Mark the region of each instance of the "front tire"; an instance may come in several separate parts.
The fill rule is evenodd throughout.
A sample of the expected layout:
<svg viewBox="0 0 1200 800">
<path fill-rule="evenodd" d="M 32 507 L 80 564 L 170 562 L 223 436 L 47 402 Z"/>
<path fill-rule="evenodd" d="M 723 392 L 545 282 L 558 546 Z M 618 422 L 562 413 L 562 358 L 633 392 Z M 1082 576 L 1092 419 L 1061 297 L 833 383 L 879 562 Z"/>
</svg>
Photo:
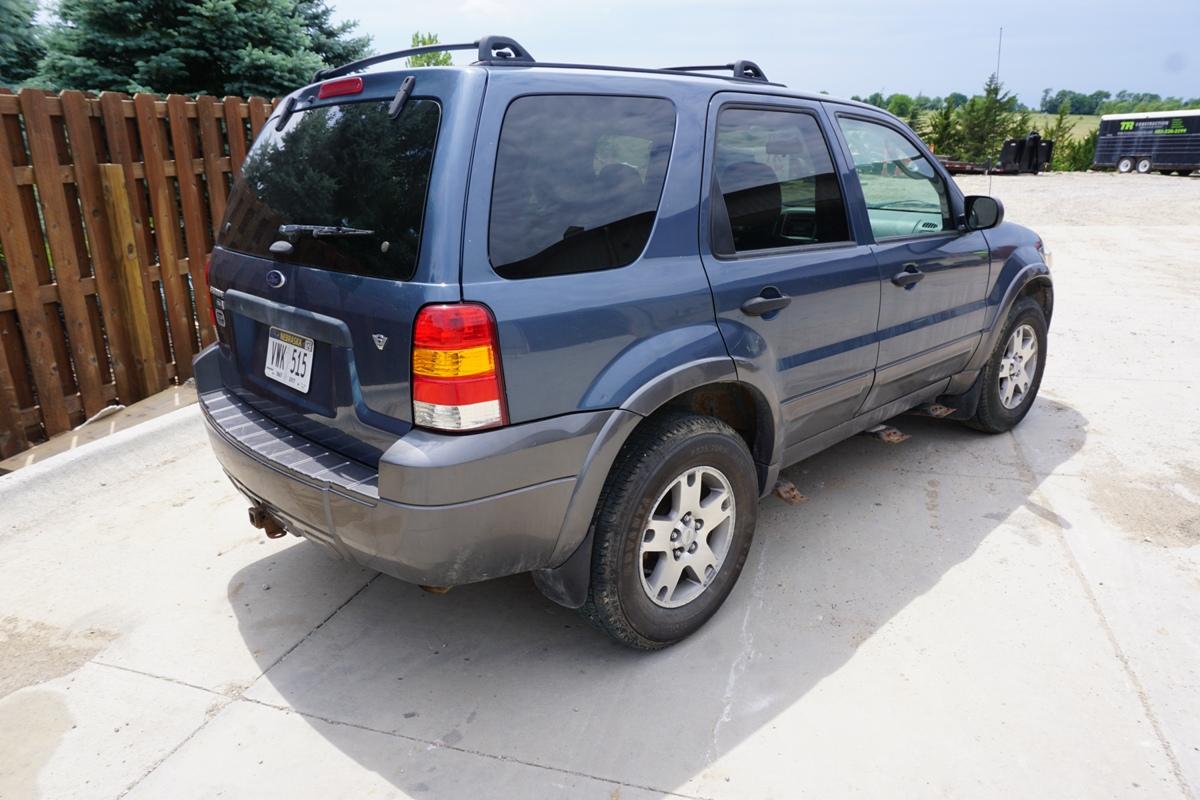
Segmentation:
<svg viewBox="0 0 1200 800">
<path fill-rule="evenodd" d="M 721 607 L 741 572 L 750 547 L 757 515 L 758 485 L 754 463 L 744 440 L 725 423 L 714 418 L 670 411 L 643 424 L 628 441 L 608 478 L 593 520 L 594 547 L 589 597 L 581 612 L 616 640 L 632 648 L 654 650 L 676 643 L 700 628 Z"/>
<path fill-rule="evenodd" d="M 1152 163 L 1150 158 L 1142 158 L 1137 161 L 1136 169 L 1139 174 L 1149 174 L 1152 169 Z"/>
<path fill-rule="evenodd" d="M 1047 349 L 1047 324 L 1043 309 L 1033 298 L 1027 297 L 1018 300 L 1011 309 L 1003 331 L 992 354 L 980 375 L 982 386 L 979 403 L 975 415 L 968 423 L 971 427 L 990 433 L 1001 433 L 1012 429 L 1026 416 L 1036 397 L 1045 368 Z"/>
</svg>

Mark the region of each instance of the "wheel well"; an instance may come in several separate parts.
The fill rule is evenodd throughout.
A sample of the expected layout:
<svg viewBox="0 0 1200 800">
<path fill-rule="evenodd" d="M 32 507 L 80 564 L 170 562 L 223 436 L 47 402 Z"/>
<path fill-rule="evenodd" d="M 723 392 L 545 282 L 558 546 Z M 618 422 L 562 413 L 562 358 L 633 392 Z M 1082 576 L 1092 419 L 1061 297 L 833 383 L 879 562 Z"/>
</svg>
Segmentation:
<svg viewBox="0 0 1200 800">
<path fill-rule="evenodd" d="M 682 411 L 714 417 L 723 421 L 735 430 L 746 443 L 758 467 L 758 478 L 761 490 L 766 477 L 766 469 L 771 460 L 774 443 L 773 419 L 766 401 L 757 391 L 745 384 L 733 382 L 719 382 L 705 385 L 688 390 L 665 403 L 647 419 L 668 410 Z"/>
<path fill-rule="evenodd" d="M 1042 307 L 1047 323 L 1052 315 L 1054 302 L 1052 285 L 1046 280 L 1034 280 L 1021 289 L 1018 298 L 1025 297 L 1032 297 Z"/>
</svg>

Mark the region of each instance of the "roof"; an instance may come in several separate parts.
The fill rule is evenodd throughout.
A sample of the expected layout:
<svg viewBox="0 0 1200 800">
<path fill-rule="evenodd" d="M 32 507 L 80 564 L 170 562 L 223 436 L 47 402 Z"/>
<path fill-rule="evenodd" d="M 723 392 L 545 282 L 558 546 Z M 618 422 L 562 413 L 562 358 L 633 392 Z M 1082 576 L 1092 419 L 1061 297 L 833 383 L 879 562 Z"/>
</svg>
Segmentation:
<svg viewBox="0 0 1200 800">
<path fill-rule="evenodd" d="M 623 73 L 645 77 L 654 76 L 675 80 L 688 80 L 708 82 L 721 81 L 744 90 L 815 101 L 833 102 L 866 108 L 876 108 L 860 102 L 831 97 L 827 95 L 795 91 L 782 84 L 770 82 L 761 68 L 753 61 L 737 60 L 724 64 L 670 67 L 658 69 L 607 65 L 544 62 L 536 61 L 529 52 L 513 39 L 501 36 L 485 36 L 474 42 L 454 44 L 436 44 L 372 56 L 339 66 L 321 70 L 313 77 L 316 82 L 364 70 L 378 64 L 428 53 L 464 50 L 476 51 L 478 58 L 471 66 L 495 69 L 529 68 Z"/>
<path fill-rule="evenodd" d="M 701 85 L 715 91 L 756 93 L 819 102 L 829 102 L 864 108 L 886 114 L 886 110 L 864 103 L 815 92 L 794 89 L 780 83 L 734 78 L 728 76 L 671 70 L 620 66 L 562 63 L 538 62 L 532 64 L 517 65 L 497 64 L 475 64 L 457 68 L 466 69 L 482 67 L 499 75 L 518 67 L 545 71 L 549 73 L 560 74 L 575 72 L 618 76 Z"/>
<path fill-rule="evenodd" d="M 1141 112 L 1106 114 L 1101 116 L 1102 121 L 1116 120 L 1174 118 L 1200 116 L 1200 109 L 1183 109 L 1179 110 L 1146 112 Z"/>
</svg>

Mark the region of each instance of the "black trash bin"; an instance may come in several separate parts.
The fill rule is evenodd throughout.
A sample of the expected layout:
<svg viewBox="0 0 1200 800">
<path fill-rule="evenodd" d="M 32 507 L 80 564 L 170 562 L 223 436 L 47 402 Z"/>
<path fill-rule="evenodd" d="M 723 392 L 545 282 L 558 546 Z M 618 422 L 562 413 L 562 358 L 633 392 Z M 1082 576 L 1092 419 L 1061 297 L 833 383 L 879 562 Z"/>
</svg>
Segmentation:
<svg viewBox="0 0 1200 800">
<path fill-rule="evenodd" d="M 1039 134 L 1035 131 L 1031 131 L 1025 138 L 1021 152 L 1020 165 L 1020 172 L 1023 174 L 1036 174 L 1040 168 L 1040 161 L 1039 161 L 1041 138 Z"/>
<path fill-rule="evenodd" d="M 1038 162 L 1040 170 L 1050 170 L 1053 157 L 1053 152 L 1055 144 L 1054 140 L 1046 140 L 1044 139 L 1040 142 L 1038 156 Z"/>
<path fill-rule="evenodd" d="M 1024 144 L 1023 140 L 1014 138 L 1005 141 L 1001 151 L 998 171 L 1004 173 L 1015 173 L 1020 171 L 1021 161 Z"/>
</svg>

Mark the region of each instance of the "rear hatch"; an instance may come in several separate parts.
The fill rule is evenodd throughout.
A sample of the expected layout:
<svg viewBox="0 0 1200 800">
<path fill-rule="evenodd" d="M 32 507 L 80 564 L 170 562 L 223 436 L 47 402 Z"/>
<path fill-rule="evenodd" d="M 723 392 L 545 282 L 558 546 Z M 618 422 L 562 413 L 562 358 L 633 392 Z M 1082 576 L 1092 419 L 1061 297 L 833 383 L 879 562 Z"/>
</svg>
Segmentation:
<svg viewBox="0 0 1200 800">
<path fill-rule="evenodd" d="M 374 466 L 382 452 L 412 427 L 411 342 L 414 318 L 423 304 L 460 300 L 458 245 L 461 237 L 461 216 L 474 122 L 485 79 L 482 70 L 422 69 L 332 80 L 301 90 L 280 104 L 252 148 L 233 187 L 212 257 L 210 278 L 217 315 L 223 382 L 244 400 L 281 425 L 348 457 Z M 397 96 L 410 75 L 411 93 L 397 115 Z"/>
</svg>

